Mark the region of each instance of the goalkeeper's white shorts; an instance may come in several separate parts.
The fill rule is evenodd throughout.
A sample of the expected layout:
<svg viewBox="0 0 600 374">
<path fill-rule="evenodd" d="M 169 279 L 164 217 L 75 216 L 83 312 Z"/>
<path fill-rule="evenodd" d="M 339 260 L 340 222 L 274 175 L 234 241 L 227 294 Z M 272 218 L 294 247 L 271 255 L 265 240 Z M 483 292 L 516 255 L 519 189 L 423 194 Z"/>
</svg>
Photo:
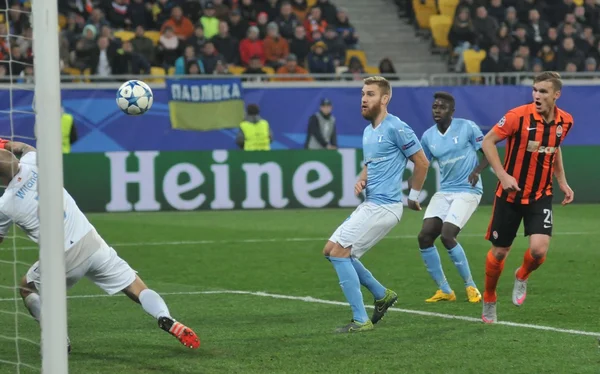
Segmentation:
<svg viewBox="0 0 600 374">
<path fill-rule="evenodd" d="M 84 277 L 86 277 L 110 295 L 116 294 L 131 285 L 135 279 L 136 273 L 129 265 L 126 261 L 119 257 L 116 251 L 105 242 L 95 229 L 92 230 L 65 252 L 66 278 L 66 285 L 68 290 Z M 38 260 L 28 271 L 26 277 L 28 283 L 34 283 L 37 290 L 40 290 L 41 273 Z"/>
<path fill-rule="evenodd" d="M 351 256 L 358 259 L 362 257 L 365 253 L 387 235 L 400 220 L 403 212 L 403 203 L 396 204 L 380 205 L 370 202 L 362 202 L 355 210 L 336 230 L 328 240 L 334 243 L 337 243 L 345 248 L 351 247 Z"/>
</svg>

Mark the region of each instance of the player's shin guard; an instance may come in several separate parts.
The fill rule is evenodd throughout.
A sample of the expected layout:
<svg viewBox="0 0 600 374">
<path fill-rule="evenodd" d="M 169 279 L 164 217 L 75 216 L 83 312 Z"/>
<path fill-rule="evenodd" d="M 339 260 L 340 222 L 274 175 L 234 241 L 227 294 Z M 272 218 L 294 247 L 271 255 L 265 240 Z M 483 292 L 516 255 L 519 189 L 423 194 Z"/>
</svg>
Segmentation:
<svg viewBox="0 0 600 374">
<path fill-rule="evenodd" d="M 453 248 L 448 250 L 448 253 L 452 261 L 456 267 L 465 284 L 465 287 L 476 287 L 475 283 L 474 283 L 469 265 L 465 252 L 460 243 L 456 243 L 458 244 Z"/>
<path fill-rule="evenodd" d="M 166 304 L 160 295 L 154 291 L 150 289 L 145 289 L 141 291 L 138 298 L 143 309 L 149 314 L 155 318 L 158 319 L 162 317 L 170 317 L 170 313 Z"/>
<path fill-rule="evenodd" d="M 386 290 L 377 279 L 375 279 L 370 271 L 364 267 L 364 265 L 357 259 L 351 259 L 351 262 L 359 278 L 360 284 L 366 287 L 373 295 L 376 300 L 379 300 L 385 297 L 385 292 Z"/>
<path fill-rule="evenodd" d="M 496 302 L 496 291 L 497 283 L 502 272 L 504 267 L 504 260 L 500 261 L 496 259 L 491 250 L 488 253 L 486 260 L 485 277 L 485 291 L 483 297 L 486 303 Z"/>
<path fill-rule="evenodd" d="M 440 290 L 446 294 L 451 294 L 452 290 L 448 283 L 442 268 L 441 261 L 439 254 L 436 247 L 434 246 L 424 249 L 420 249 L 421 255 L 424 262 L 427 270 L 431 277 L 435 282 Z"/>
<path fill-rule="evenodd" d="M 360 323 L 364 323 L 369 321 L 365 307 L 363 303 L 363 299 L 360 287 L 360 283 L 358 275 L 351 262 L 350 258 L 329 257 L 338 276 L 340 285 L 347 300 L 352 308 L 353 316 L 353 320 Z"/>
<path fill-rule="evenodd" d="M 546 256 L 541 257 L 537 258 L 532 256 L 530 248 L 529 250 L 528 248 L 524 255 L 523 263 L 516 273 L 516 277 L 520 280 L 527 280 L 531 273 L 540 267 L 544 263 Z"/>
</svg>

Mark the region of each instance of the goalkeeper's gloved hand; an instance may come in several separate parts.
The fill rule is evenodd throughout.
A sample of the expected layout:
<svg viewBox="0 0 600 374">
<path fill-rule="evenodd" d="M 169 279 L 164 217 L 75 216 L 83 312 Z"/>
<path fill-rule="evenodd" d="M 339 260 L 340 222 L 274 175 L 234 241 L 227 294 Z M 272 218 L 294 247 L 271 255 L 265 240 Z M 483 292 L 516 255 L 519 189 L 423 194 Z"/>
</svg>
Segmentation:
<svg viewBox="0 0 600 374">
<path fill-rule="evenodd" d="M 5 145 L 10 141 L 8 140 L 7 140 L 0 138 L 0 149 L 5 149 Z"/>
</svg>

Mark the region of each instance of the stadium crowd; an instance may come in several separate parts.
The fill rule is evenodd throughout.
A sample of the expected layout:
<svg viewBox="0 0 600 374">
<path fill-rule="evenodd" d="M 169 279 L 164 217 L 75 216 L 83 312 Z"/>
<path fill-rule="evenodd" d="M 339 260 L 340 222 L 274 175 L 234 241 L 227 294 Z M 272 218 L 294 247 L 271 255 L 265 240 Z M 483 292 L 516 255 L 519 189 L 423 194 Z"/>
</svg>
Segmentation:
<svg viewBox="0 0 600 374">
<path fill-rule="evenodd" d="M 84 0 L 58 0 L 59 12 L 61 69 L 64 75 L 78 72 L 107 77 L 120 74 L 154 74 L 158 71 L 171 74 L 286 74 L 335 73 L 338 67 L 348 66 L 347 71 L 341 75 L 347 79 L 359 79 L 358 75 L 365 73 L 365 61 L 357 57 L 345 58 L 348 49 L 358 49 L 359 38 L 345 11 L 328 0 Z M 6 62 L 0 65 L 0 75 L 27 76 L 32 75 L 32 33 L 28 1 L 16 0 L 0 14 L 0 59 Z M 290 79 L 310 79 L 305 76 Z M 392 65 L 387 61 L 384 66 Z"/>
<path fill-rule="evenodd" d="M 453 20 L 447 36 L 452 52 L 450 71 L 465 72 L 465 63 L 462 52 L 468 50 L 485 51 L 485 56 L 480 62 L 479 69 L 481 73 L 538 72 L 544 70 L 554 70 L 564 72 L 598 72 L 600 60 L 600 9 L 595 0 L 459 0 L 456 5 Z M 412 0 L 396 1 L 409 21 L 417 24 Z M 436 0 L 436 4 L 441 5 L 444 0 Z"/>
</svg>

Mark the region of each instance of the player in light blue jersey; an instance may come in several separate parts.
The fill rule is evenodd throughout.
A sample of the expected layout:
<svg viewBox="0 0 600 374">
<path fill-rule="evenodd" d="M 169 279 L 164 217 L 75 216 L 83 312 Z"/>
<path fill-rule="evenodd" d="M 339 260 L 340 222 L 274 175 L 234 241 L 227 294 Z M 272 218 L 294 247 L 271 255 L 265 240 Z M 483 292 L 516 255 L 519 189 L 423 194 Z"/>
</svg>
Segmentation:
<svg viewBox="0 0 600 374">
<path fill-rule="evenodd" d="M 425 212 L 423 224 L 418 240 L 421 254 L 429 273 L 438 286 L 437 292 L 425 302 L 456 301 L 456 295 L 449 285 L 443 272 L 438 251 L 434 244 L 437 237 L 441 235 L 441 241 L 464 281 L 468 301 L 474 303 L 481 302 L 481 295 L 473 279 L 464 250 L 456 239 L 459 233 L 476 209 L 480 201 L 483 190 L 479 174 L 489 164 L 484 156 L 479 162 L 478 151 L 482 153 L 481 146 L 484 137 L 479 127 L 473 121 L 452 117 L 455 110 L 455 99 L 450 93 L 438 92 L 434 94 L 434 102 L 432 108 L 433 118 L 436 124 L 426 130 L 421 139 L 422 147 L 429 161 L 438 160 L 441 177 L 441 190 L 433 195 Z"/>
<path fill-rule="evenodd" d="M 352 309 L 353 317 L 352 322 L 336 330 L 343 333 L 369 331 L 384 316 L 386 312 L 397 300 L 397 294 L 381 285 L 359 260 L 365 253 L 385 236 L 401 219 L 403 208 L 401 185 L 403 173 L 409 158 L 416 166 L 413 174 L 415 190 L 410 191 L 408 206 L 416 211 L 421 209 L 417 200 L 425 178 L 429 164 L 418 139 L 411 128 L 397 117 L 387 113 L 387 106 L 391 98 L 391 88 L 388 81 L 381 77 L 370 77 L 363 81 L 361 115 L 371 123 L 364 129 L 363 142 L 364 166 L 355 187 L 356 195 L 366 190 L 366 200 L 338 227 L 324 247 L 323 253 L 332 264 L 338 276 L 341 288 Z M 367 315 L 360 286 L 365 286 L 373 295 L 375 302 L 374 311 L 370 319 Z"/>
</svg>

